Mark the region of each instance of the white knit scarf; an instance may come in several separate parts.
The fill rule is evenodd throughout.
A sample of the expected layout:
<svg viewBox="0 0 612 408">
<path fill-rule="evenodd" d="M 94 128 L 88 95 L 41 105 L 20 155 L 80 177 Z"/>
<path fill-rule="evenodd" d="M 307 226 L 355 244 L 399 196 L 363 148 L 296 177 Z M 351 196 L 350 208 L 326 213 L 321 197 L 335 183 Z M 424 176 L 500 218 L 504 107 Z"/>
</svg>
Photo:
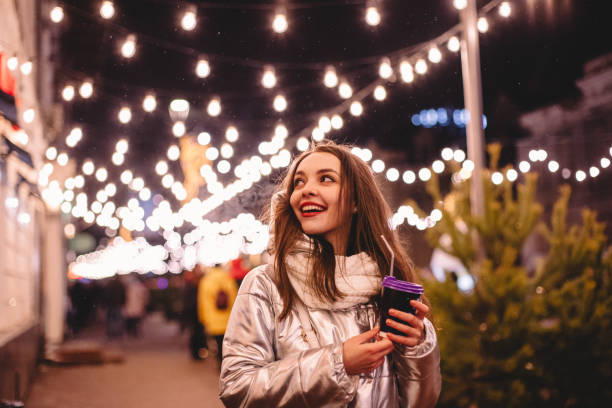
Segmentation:
<svg viewBox="0 0 612 408">
<path fill-rule="evenodd" d="M 364 252 L 350 256 L 335 256 L 335 283 L 340 292 L 346 295 L 334 301 L 322 299 L 318 297 L 308 283 L 312 273 L 313 262 L 312 257 L 313 241 L 305 235 L 302 240 L 297 242 L 295 247 L 286 258 L 289 279 L 293 288 L 304 304 L 311 308 L 334 310 L 346 309 L 359 304 L 368 302 L 372 296 L 379 293 L 381 288 L 381 279 L 378 269 L 378 265 Z"/>
</svg>

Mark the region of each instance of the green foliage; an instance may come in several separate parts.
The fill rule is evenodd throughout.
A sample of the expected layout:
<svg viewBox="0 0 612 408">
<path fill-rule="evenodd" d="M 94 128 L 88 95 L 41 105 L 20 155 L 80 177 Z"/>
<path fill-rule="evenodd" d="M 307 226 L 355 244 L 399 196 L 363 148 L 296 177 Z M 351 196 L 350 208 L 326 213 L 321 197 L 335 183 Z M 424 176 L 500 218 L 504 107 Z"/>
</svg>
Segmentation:
<svg viewBox="0 0 612 408">
<path fill-rule="evenodd" d="M 470 180 L 453 184 L 451 191 L 443 196 L 437 178 L 432 178 L 427 186 L 435 205 L 443 214 L 443 219 L 428 231 L 427 237 L 431 244 L 460 259 L 473 276 L 476 285 L 471 293 L 462 293 L 453 280 L 425 282 L 425 290 L 434 308 L 442 357 L 443 389 L 439 405 L 452 407 L 599 406 L 601 402 L 611 400 L 610 391 L 600 391 L 612 379 L 611 324 L 612 317 L 611 280 L 612 251 L 605 252 L 606 239 L 603 226 L 589 210 L 584 212 L 581 225 L 568 228 L 566 222 L 569 188 L 565 187 L 554 210 L 550 229 L 542 224 L 537 226 L 543 208 L 535 201 L 537 178 L 533 173 L 526 175 L 524 183 L 513 183 L 505 179 L 499 186 L 491 183 L 491 175 L 496 169 L 499 147 L 489 147 L 492 165 L 482 176 L 484 199 L 484 214 L 479 217 L 472 216 L 470 202 Z M 527 238 L 537 229 L 550 244 L 550 249 L 535 274 L 530 275 L 521 261 L 520 255 Z"/>
</svg>

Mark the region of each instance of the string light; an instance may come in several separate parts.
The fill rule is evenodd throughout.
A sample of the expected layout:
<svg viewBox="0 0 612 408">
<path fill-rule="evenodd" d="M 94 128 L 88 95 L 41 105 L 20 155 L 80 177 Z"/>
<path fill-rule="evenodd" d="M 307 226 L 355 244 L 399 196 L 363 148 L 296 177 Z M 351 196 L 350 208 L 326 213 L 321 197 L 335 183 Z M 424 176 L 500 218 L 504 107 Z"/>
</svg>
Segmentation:
<svg viewBox="0 0 612 408">
<path fill-rule="evenodd" d="M 75 90 L 73 86 L 72 85 L 68 85 L 64 87 L 62 91 L 62 97 L 65 101 L 69 102 L 70 101 L 74 98 L 75 94 Z"/>
<path fill-rule="evenodd" d="M 428 53 L 428 59 L 433 63 L 438 63 L 442 60 L 442 55 L 440 51 L 437 47 L 431 47 Z"/>
<path fill-rule="evenodd" d="M 480 17 L 477 22 L 477 28 L 479 32 L 484 33 L 488 31 L 489 25 L 487 19 L 484 17 Z"/>
<path fill-rule="evenodd" d="M 127 153 L 129 146 L 129 145 L 126 139 L 120 139 L 116 144 L 116 152 L 123 154 Z"/>
<path fill-rule="evenodd" d="M 373 93 L 374 98 L 378 101 L 382 101 L 386 98 L 387 94 L 387 93 L 385 89 L 382 85 L 378 85 L 375 89 Z"/>
<path fill-rule="evenodd" d="M 128 36 L 124 42 L 121 47 L 121 53 L 123 57 L 127 58 L 131 58 L 135 55 L 136 49 L 136 37 L 132 34 L 130 35 L 128 35 Z"/>
<path fill-rule="evenodd" d="M 158 161 L 155 167 L 155 170 L 158 175 L 161 176 L 167 173 L 168 171 L 168 166 L 167 162 L 166 162 L 162 160 Z"/>
<path fill-rule="evenodd" d="M 86 160 L 83 164 L 82 166 L 82 170 L 84 174 L 89 175 L 93 174 L 95 169 L 94 163 L 90 160 Z"/>
<path fill-rule="evenodd" d="M 46 149 L 45 155 L 48 160 L 55 160 L 55 159 L 57 156 L 57 149 L 54 147 L 52 146 Z"/>
<path fill-rule="evenodd" d="M 296 146 L 299 151 L 307 151 L 310 145 L 309 140 L 304 137 L 300 137 L 297 141 L 297 142 Z"/>
<path fill-rule="evenodd" d="M 93 86 L 92 82 L 88 80 L 89 81 L 84 81 L 79 88 L 79 94 L 85 99 L 87 99 L 91 97 L 93 93 Z"/>
<path fill-rule="evenodd" d="M 374 172 L 379 173 L 383 172 L 385 168 L 385 164 L 382 160 L 378 159 L 377 159 L 373 161 L 371 166 Z"/>
<path fill-rule="evenodd" d="M 68 163 L 68 159 L 69 161 L 68 155 L 65 153 L 60 153 L 57 157 L 57 161 L 60 166 L 66 166 Z"/>
<path fill-rule="evenodd" d="M 338 88 L 338 91 L 341 98 L 346 99 L 350 98 L 353 94 L 353 91 L 351 86 L 346 82 L 341 82 Z"/>
<path fill-rule="evenodd" d="M 281 93 L 274 98 L 273 105 L 274 109 L 278 112 L 281 112 L 286 110 L 287 106 L 287 102 L 285 98 Z"/>
<path fill-rule="evenodd" d="M 343 126 L 343 120 L 341 116 L 337 114 L 334 114 L 330 120 L 332 128 L 337 130 L 342 128 Z"/>
<path fill-rule="evenodd" d="M 206 149 L 205 155 L 208 160 L 213 161 L 217 159 L 219 155 L 219 150 L 215 147 L 210 147 Z"/>
<path fill-rule="evenodd" d="M 419 59 L 415 64 L 414 70 L 419 74 L 423 75 L 424 74 L 427 72 L 427 64 L 424 59 Z"/>
<path fill-rule="evenodd" d="M 195 10 L 193 8 L 189 8 L 191 9 L 186 10 L 181 20 L 181 27 L 186 31 L 190 31 L 194 30 L 197 24 L 197 18 Z"/>
<path fill-rule="evenodd" d="M 274 31 L 275 32 L 280 34 L 285 33 L 288 27 L 288 23 L 286 15 L 284 10 L 282 9 L 278 9 L 275 14 L 272 24 L 272 27 Z"/>
<path fill-rule="evenodd" d="M 329 88 L 332 88 L 338 85 L 338 78 L 334 67 L 332 66 L 328 66 L 325 71 L 324 78 L 324 85 Z"/>
<path fill-rule="evenodd" d="M 50 17 L 51 21 L 55 23 L 59 23 L 63 20 L 64 16 L 64 12 L 62 7 L 58 6 L 54 6 L 51 10 L 50 13 Z"/>
<path fill-rule="evenodd" d="M 363 112 L 363 106 L 360 101 L 355 101 L 351 103 L 350 108 L 350 113 L 354 116 L 360 116 Z"/>
<path fill-rule="evenodd" d="M 213 98 L 209 103 L 207 107 L 207 112 L 210 116 L 214 117 L 218 116 L 221 112 L 221 104 L 219 98 Z"/>
<path fill-rule="evenodd" d="M 33 122 L 33 121 L 35 118 L 35 113 L 34 109 L 30 108 L 29 108 L 25 110 L 22 115 L 23 121 L 28 124 Z"/>
<path fill-rule="evenodd" d="M 263 74 L 261 80 L 262 85 L 266 88 L 269 89 L 273 88 L 276 84 L 277 82 L 274 69 L 270 66 L 266 66 Z"/>
<path fill-rule="evenodd" d="M 499 15 L 505 18 L 509 17 L 511 13 L 511 8 L 510 4 L 506 1 L 505 1 L 501 3 L 499 7 Z"/>
<path fill-rule="evenodd" d="M 122 107 L 119 112 L 118 114 L 118 118 L 121 123 L 125 124 L 129 123 L 132 117 L 132 115 L 131 111 L 129 107 Z"/>
<path fill-rule="evenodd" d="M 96 170 L 95 175 L 96 179 L 100 182 L 103 182 L 107 180 L 108 174 L 107 170 L 105 168 L 101 167 Z"/>
<path fill-rule="evenodd" d="M 453 6 L 458 10 L 463 10 L 467 5 L 467 0 L 453 0 Z"/>
<path fill-rule="evenodd" d="M 408 61 L 404 60 L 400 63 L 400 74 L 403 82 L 407 83 L 411 83 L 414 79 L 414 75 L 412 66 Z"/>
<path fill-rule="evenodd" d="M 117 166 L 119 166 L 123 164 L 125 159 L 124 155 L 118 152 L 114 152 L 111 158 L 112 163 L 116 165 Z"/>
<path fill-rule="evenodd" d="M 77 127 L 74 127 L 66 138 L 66 142 L 67 146 L 71 147 L 75 147 L 82 138 L 83 134 L 81 128 Z"/>
<path fill-rule="evenodd" d="M 393 73 L 393 72 L 389 58 L 383 58 L 379 66 L 379 74 L 381 78 L 386 79 L 390 78 Z"/>
<path fill-rule="evenodd" d="M 157 103 L 155 96 L 152 94 L 147 94 L 143 100 L 143 110 L 147 112 L 152 112 L 156 109 Z"/>
<path fill-rule="evenodd" d="M 180 156 L 180 150 L 177 145 L 172 145 L 168 148 L 167 152 L 167 156 L 169 160 L 174 161 L 178 160 L 178 159 Z"/>
<path fill-rule="evenodd" d="M 210 75 L 211 69 L 208 60 L 204 59 L 205 58 L 200 58 L 197 63 L 196 66 L 196 75 L 200 78 L 205 78 L 209 76 Z"/>
<path fill-rule="evenodd" d="M 231 145 L 227 143 L 224 143 L 221 147 L 220 152 L 222 157 L 226 159 L 228 159 L 232 157 L 234 153 L 233 149 Z"/>
<path fill-rule="evenodd" d="M 208 145 L 211 141 L 211 137 L 209 133 L 207 132 L 202 132 L 198 134 L 197 140 L 200 145 L 204 146 Z M 227 137 L 227 130 L 226 132 L 226 139 Z"/>
<path fill-rule="evenodd" d="M 575 173 L 575 177 L 577 181 L 581 182 L 585 180 L 586 178 L 586 174 L 583 170 L 579 170 Z"/>
<path fill-rule="evenodd" d="M 380 22 L 381 20 L 381 16 L 377 8 L 373 6 L 369 7 L 367 7 L 365 15 L 365 20 L 368 25 L 373 26 L 377 26 Z"/>
<path fill-rule="evenodd" d="M 7 67 L 8 67 L 10 71 L 15 71 L 17 68 L 19 64 L 18 58 L 14 56 L 7 59 Z"/>
<path fill-rule="evenodd" d="M 233 143 L 237 141 L 239 137 L 239 133 L 236 127 L 232 126 L 230 126 L 226 129 L 225 136 L 225 137 L 228 142 Z M 210 141 L 210 135 L 208 135 L 209 141 L 206 143 L 200 143 L 204 145 L 209 143 Z"/>
<path fill-rule="evenodd" d="M 184 136 L 186 132 L 186 127 L 183 121 L 178 121 L 173 124 L 172 128 L 172 132 L 175 137 L 180 137 Z"/>
<path fill-rule="evenodd" d="M 120 181 L 124 184 L 129 184 L 133 178 L 133 173 L 129 170 L 125 170 L 121 173 L 120 177 Z"/>
<path fill-rule="evenodd" d="M 20 70 L 22 74 L 27 76 L 28 75 L 32 72 L 33 65 L 31 61 L 27 61 L 20 65 Z"/>
<path fill-rule="evenodd" d="M 452 52 L 456 52 L 460 50 L 460 43 L 459 39 L 455 36 L 452 36 L 449 40 L 447 45 L 448 49 Z"/>
<path fill-rule="evenodd" d="M 105 19 L 111 19 L 115 14 L 115 10 L 114 5 L 112 1 L 103 1 L 101 6 L 100 9 L 100 15 Z"/>
</svg>

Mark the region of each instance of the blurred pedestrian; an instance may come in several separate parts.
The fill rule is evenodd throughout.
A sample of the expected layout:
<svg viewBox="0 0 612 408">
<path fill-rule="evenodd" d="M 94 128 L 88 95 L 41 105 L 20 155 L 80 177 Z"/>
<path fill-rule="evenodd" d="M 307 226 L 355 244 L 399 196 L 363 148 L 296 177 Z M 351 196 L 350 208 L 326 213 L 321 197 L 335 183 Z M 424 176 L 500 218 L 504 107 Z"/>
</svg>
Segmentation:
<svg viewBox="0 0 612 408">
<path fill-rule="evenodd" d="M 106 333 L 108 338 L 115 338 L 120 337 L 123 333 L 123 322 L 122 309 L 126 300 L 126 295 L 125 288 L 118 275 L 114 275 L 108 282 L 104 291 L 104 302 L 106 309 Z"/>
<path fill-rule="evenodd" d="M 394 264 L 393 275 L 399 279 L 416 282 L 417 277 L 411 262 L 388 223 L 392 213 L 376 183 L 369 166 L 344 146 L 327 143 L 316 145 L 296 158 L 274 198 L 270 213 L 273 234 L 270 241 L 273 260 L 270 264 L 256 268 L 245 277 L 227 328 L 220 382 L 220 397 L 226 406 L 271 406 L 432 407 L 436 404 L 441 387 L 436 329 L 426 317 L 429 311 L 427 301 L 410 301 L 414 314 L 394 309 L 389 311 L 396 320 L 387 320 L 387 324 L 401 334 L 379 333 L 381 281 Z M 386 243 L 392 248 L 393 258 Z"/>
<path fill-rule="evenodd" d="M 209 353 L 204 326 L 200 321 L 198 314 L 198 286 L 203 274 L 202 267 L 198 264 L 190 271 L 186 270 L 183 274 L 184 279 L 183 296 L 182 323 L 182 327 L 186 328 L 189 332 L 189 349 L 192 359 L 197 360 L 201 360 L 207 358 Z"/>
<path fill-rule="evenodd" d="M 149 299 L 149 291 L 136 274 L 133 273 L 125 277 L 126 285 L 126 301 L 123 310 L 123 315 L 125 319 L 125 325 L 127 334 L 134 337 L 139 337 L 141 334 L 141 328 L 142 320 L 146 313 L 146 309 Z"/>
<path fill-rule="evenodd" d="M 218 264 L 214 267 L 207 270 L 199 285 L 198 296 L 198 312 L 200 321 L 204 324 L 207 334 L 214 338 L 217 344 L 218 350 L 217 357 L 220 365 L 222 360 L 222 345 L 224 336 L 231 310 L 237 294 L 237 286 L 236 282 L 224 268 Z"/>
</svg>

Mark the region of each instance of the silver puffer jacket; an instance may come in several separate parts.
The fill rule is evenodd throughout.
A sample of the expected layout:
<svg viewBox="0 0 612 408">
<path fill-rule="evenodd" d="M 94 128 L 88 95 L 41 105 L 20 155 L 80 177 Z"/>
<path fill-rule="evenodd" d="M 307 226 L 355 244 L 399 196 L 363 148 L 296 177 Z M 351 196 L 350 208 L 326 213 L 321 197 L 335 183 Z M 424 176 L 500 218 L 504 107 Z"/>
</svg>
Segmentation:
<svg viewBox="0 0 612 408">
<path fill-rule="evenodd" d="M 312 348 L 304 339 L 298 313 L 293 309 L 287 318 L 279 322 L 278 317 L 282 310 L 282 300 L 275 284 L 263 266 L 251 270 L 243 282 L 232 310 L 223 345 L 223 360 L 220 379 L 220 398 L 227 407 L 431 407 L 435 405 L 441 388 L 441 379 L 439 367 L 439 354 L 434 326 L 426 319 L 426 340 L 417 347 L 407 349 L 402 353 L 396 350 L 389 354 L 382 365 L 372 373 L 352 376 L 346 373 L 342 359 L 343 341 L 373 328 L 378 322 L 378 312 L 373 303 L 362 304 L 340 311 L 307 308 L 309 317 L 323 346 Z M 320 339 L 329 339 L 326 343 Z"/>
</svg>

